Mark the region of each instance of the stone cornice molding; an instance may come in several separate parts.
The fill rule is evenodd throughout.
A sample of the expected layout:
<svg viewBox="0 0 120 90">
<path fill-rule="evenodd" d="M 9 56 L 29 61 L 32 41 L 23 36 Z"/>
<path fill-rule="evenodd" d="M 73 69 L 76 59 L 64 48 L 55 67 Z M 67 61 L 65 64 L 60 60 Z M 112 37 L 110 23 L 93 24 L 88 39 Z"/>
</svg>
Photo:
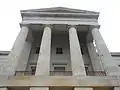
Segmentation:
<svg viewBox="0 0 120 90">
<path fill-rule="evenodd" d="M 70 17 L 79 18 L 93 18 L 98 19 L 98 17 L 99 15 L 92 14 L 94 15 L 90 14 L 78 13 L 52 13 L 48 12 L 50 13 L 40 12 L 33 12 L 35 13 L 31 12 L 23 12 L 25 13 L 21 13 L 22 18 L 25 17 L 68 17 L 72 18 Z"/>
<path fill-rule="evenodd" d="M 99 12 L 97 12 L 85 10 L 76 9 L 64 7 L 53 7 L 49 8 L 46 8 L 36 9 L 22 10 L 20 11 L 23 12 L 29 12 L 27 11 L 35 12 L 51 12 L 49 11 L 53 12 L 57 12 L 55 11 L 60 12 L 69 12 L 78 13 L 82 13 L 87 12 L 88 13 L 99 14 Z"/>
<path fill-rule="evenodd" d="M 96 28 L 100 29 L 100 25 L 91 25 L 90 27 L 90 31 L 91 30 L 95 28 Z"/>
<path fill-rule="evenodd" d="M 22 28 L 24 26 L 29 27 L 31 25 L 29 24 L 18 23 L 20 24 L 20 28 Z"/>
<path fill-rule="evenodd" d="M 44 27 L 50 27 L 52 29 L 53 28 L 53 24 L 44 24 Z"/>
<path fill-rule="evenodd" d="M 88 11 L 86 10 L 75 9 L 62 7 L 52 7 L 54 8 L 50 8 L 38 9 L 33 9 L 25 10 L 21 10 L 21 14 L 22 18 L 25 17 L 69 17 L 72 18 L 70 17 L 79 18 L 91 18 L 98 19 L 99 15 L 99 12 Z"/>
</svg>

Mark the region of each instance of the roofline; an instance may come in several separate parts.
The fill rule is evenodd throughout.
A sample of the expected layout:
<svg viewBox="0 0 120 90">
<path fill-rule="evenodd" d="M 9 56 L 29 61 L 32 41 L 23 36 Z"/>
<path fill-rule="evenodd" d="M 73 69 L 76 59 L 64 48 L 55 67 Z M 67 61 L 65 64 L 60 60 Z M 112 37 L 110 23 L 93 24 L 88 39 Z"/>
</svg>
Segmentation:
<svg viewBox="0 0 120 90">
<path fill-rule="evenodd" d="M 78 16 L 82 17 L 80 16 L 85 16 L 89 17 L 87 16 L 91 17 L 95 17 L 98 21 L 99 13 L 100 12 L 97 12 L 85 10 L 76 9 L 63 7 L 54 7 L 50 8 L 46 8 L 36 9 L 20 10 L 22 19 L 24 16 L 34 16 L 32 17 L 37 16 L 42 16 L 40 17 L 45 16 L 47 15 L 48 17 L 52 15 L 53 17 L 55 15 L 56 16 L 60 15 L 62 18 L 62 15 L 68 15 L 66 16 L 72 15 L 76 17 Z M 65 13 L 67 12 L 51 12 L 56 10 L 63 10 L 70 11 L 70 12 Z M 84 13 L 84 12 L 88 12 L 89 13 Z"/>
<path fill-rule="evenodd" d="M 37 12 L 38 11 L 45 12 L 47 10 L 54 10 L 59 9 L 59 10 L 63 9 L 73 11 L 80 13 L 81 11 L 86 12 L 90 12 L 94 13 L 99 14 L 99 12 L 87 10 L 84 10 L 72 8 L 62 7 L 49 7 L 51 8 L 46 8 L 34 9 L 21 10 L 20 11 L 20 12 L 33 11 L 31 12 L 36 11 Z"/>
<path fill-rule="evenodd" d="M 9 51 L 0 51 L 0 53 L 3 52 L 11 52 Z"/>
</svg>

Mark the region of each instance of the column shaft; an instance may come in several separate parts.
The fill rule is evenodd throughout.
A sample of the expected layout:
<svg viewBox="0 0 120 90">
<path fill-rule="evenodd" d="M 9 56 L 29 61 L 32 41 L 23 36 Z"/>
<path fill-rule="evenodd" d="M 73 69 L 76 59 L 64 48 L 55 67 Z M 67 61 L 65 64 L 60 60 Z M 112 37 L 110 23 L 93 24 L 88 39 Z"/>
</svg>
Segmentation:
<svg viewBox="0 0 120 90">
<path fill-rule="evenodd" d="M 91 42 L 90 41 L 87 45 L 89 54 L 91 60 L 92 66 L 95 72 L 96 71 L 104 71 L 101 61 L 99 57 L 96 52 L 96 50 L 93 43 Z"/>
<path fill-rule="evenodd" d="M 100 33 L 98 28 L 93 28 L 92 30 L 92 34 L 95 41 L 96 46 L 99 53 L 100 54 L 102 55 L 111 57 L 111 55 L 102 37 Z"/>
<path fill-rule="evenodd" d="M 76 29 L 73 27 L 72 26 L 69 30 L 69 36 L 70 50 L 71 62 L 72 66 L 72 70 L 73 76 L 85 75 L 83 76 L 85 76 L 86 74 L 85 70 L 84 63 L 82 56 L 79 42 Z"/>
<path fill-rule="evenodd" d="M 28 33 L 29 30 L 27 26 L 23 26 L 21 29 L 21 30 L 18 36 L 17 37 L 17 38 L 13 46 L 13 48 L 12 48 L 10 53 L 8 57 L 9 61 L 8 62 L 9 64 L 7 73 L 8 71 L 9 73 L 9 75 L 14 75 L 18 64 L 19 59 L 20 61 L 20 56 L 22 52 L 24 46 Z"/>
<path fill-rule="evenodd" d="M 21 54 L 19 62 L 17 66 L 17 70 L 15 71 L 25 71 L 26 69 L 26 68 L 28 61 L 31 48 L 32 44 L 32 42 L 28 41 L 26 41 L 24 45 L 24 47 Z"/>
<path fill-rule="evenodd" d="M 105 71 L 108 76 L 113 76 L 120 75 L 120 70 L 116 63 L 114 61 L 105 43 L 100 33 L 98 28 L 93 28 L 92 30 L 92 34 L 96 44 L 96 47 L 98 51 L 100 57 Z"/>
<path fill-rule="evenodd" d="M 51 44 L 51 31 L 50 26 L 49 28 L 48 26 L 44 28 L 44 30 L 41 43 L 39 55 L 37 65 L 36 71 L 35 75 L 49 75 L 50 69 L 50 58 Z"/>
</svg>

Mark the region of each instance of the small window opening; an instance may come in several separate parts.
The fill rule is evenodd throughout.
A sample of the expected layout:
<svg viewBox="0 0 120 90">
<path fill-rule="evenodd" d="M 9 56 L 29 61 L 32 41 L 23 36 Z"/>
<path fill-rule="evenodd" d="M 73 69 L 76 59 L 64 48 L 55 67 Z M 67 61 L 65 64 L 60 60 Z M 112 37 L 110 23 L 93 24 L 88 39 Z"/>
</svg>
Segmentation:
<svg viewBox="0 0 120 90">
<path fill-rule="evenodd" d="M 87 76 L 89 71 L 88 68 L 89 67 L 88 64 L 85 64 L 85 69 Z"/>
<path fill-rule="evenodd" d="M 37 66 L 32 66 L 31 69 L 31 74 L 34 75 L 35 75 L 36 67 Z"/>
<path fill-rule="evenodd" d="M 63 49 L 61 48 L 56 48 L 56 54 L 63 54 Z"/>
<path fill-rule="evenodd" d="M 85 45 L 84 44 L 80 44 L 81 50 L 81 54 L 84 55 L 84 47 Z"/>
<path fill-rule="evenodd" d="M 81 54 L 83 55 L 84 54 L 83 51 L 83 47 L 81 47 Z"/>
<path fill-rule="evenodd" d="M 40 48 L 41 47 L 36 47 L 36 54 L 39 54 Z"/>
</svg>

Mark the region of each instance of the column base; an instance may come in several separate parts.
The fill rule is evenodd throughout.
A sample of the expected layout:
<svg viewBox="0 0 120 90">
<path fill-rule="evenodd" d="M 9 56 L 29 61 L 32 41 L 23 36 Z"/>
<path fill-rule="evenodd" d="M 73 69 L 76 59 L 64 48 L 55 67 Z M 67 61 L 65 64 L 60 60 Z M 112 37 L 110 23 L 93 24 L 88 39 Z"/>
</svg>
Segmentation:
<svg viewBox="0 0 120 90">
<path fill-rule="evenodd" d="M 74 90 L 93 90 L 93 88 L 74 88 Z"/>
<path fill-rule="evenodd" d="M 49 90 L 49 87 L 31 87 L 30 90 Z"/>
<path fill-rule="evenodd" d="M 0 88 L 0 90 L 8 90 L 8 88 Z"/>
</svg>

